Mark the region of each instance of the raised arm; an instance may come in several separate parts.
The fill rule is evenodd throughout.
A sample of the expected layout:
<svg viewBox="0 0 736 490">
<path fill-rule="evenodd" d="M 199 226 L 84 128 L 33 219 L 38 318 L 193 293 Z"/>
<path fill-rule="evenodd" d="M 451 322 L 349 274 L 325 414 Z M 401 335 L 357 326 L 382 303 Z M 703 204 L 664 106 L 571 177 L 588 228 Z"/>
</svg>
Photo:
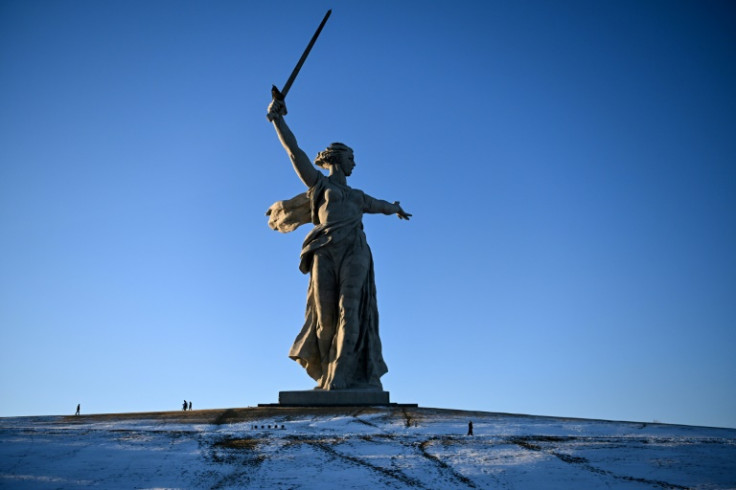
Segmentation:
<svg viewBox="0 0 736 490">
<path fill-rule="evenodd" d="M 294 135 L 286 123 L 283 116 L 286 114 L 285 102 L 275 99 L 269 104 L 268 111 L 269 118 L 272 122 L 282 145 L 287 152 L 292 163 L 295 171 L 304 184 L 309 188 L 315 184 L 318 178 L 320 173 L 313 165 L 306 153 L 300 148 Z"/>
</svg>

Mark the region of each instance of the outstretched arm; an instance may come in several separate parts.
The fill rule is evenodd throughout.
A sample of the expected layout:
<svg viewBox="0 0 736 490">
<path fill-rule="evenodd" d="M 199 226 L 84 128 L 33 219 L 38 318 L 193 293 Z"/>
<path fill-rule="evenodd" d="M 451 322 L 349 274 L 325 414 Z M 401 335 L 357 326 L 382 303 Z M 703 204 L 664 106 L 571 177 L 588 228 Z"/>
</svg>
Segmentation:
<svg viewBox="0 0 736 490">
<path fill-rule="evenodd" d="M 290 158 L 295 171 L 302 181 L 307 187 L 311 187 L 316 183 L 320 173 L 312 164 L 309 158 L 304 151 L 300 148 L 294 135 L 286 123 L 283 116 L 286 114 L 286 108 L 284 102 L 275 98 L 269 105 L 268 110 L 269 119 L 272 121 L 280 141 Z"/>
<path fill-rule="evenodd" d="M 388 215 L 395 214 L 401 219 L 409 220 L 412 215 L 404 211 L 400 205 L 399 201 L 395 201 L 394 203 L 390 203 L 387 201 L 373 198 L 366 194 L 366 207 L 365 212 L 377 214 L 379 213 Z"/>
</svg>

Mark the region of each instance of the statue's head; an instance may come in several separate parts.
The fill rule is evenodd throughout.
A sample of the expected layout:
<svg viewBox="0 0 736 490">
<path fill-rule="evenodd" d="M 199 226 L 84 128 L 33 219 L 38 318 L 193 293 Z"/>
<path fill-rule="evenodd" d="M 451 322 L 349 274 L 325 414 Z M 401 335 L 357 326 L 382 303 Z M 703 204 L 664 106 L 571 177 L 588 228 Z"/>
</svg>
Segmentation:
<svg viewBox="0 0 736 490">
<path fill-rule="evenodd" d="M 341 166 L 345 175 L 350 175 L 355 164 L 353 160 L 353 149 L 342 143 L 336 142 L 330 144 L 326 149 L 318 153 L 314 163 L 321 168 L 328 168 L 331 166 Z"/>
</svg>

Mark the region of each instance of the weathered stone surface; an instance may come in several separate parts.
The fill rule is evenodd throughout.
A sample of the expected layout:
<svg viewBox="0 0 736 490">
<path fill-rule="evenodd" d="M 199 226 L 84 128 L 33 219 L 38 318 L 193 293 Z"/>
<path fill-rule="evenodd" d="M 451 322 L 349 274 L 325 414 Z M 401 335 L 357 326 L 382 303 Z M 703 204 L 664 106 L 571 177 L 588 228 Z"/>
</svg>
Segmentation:
<svg viewBox="0 0 736 490">
<path fill-rule="evenodd" d="M 368 388 L 379 392 L 383 389 L 380 379 L 388 370 L 383 358 L 379 330 L 373 259 L 363 231 L 362 218 L 365 213 L 394 214 L 407 221 L 411 216 L 403 210 L 398 201 L 392 203 L 372 197 L 362 191 L 348 187 L 347 180 L 356 165 L 352 148 L 340 143 L 334 143 L 318 154 L 313 164 L 302 149 L 284 119 L 286 108 L 283 101 L 275 97 L 268 109 L 268 115 L 297 175 L 308 191 L 289 200 L 276 202 L 267 212 L 270 227 L 281 232 L 289 232 L 301 225 L 310 223 L 314 225 L 304 241 L 301 253 L 300 271 L 310 276 L 305 321 L 289 352 L 289 357 L 298 362 L 317 383 L 319 390 L 351 390 Z M 374 400 L 377 395 L 346 395 L 347 399 Z M 326 395 L 312 394 L 309 400 L 322 400 Z M 326 177 L 315 165 L 330 172 Z"/>
</svg>

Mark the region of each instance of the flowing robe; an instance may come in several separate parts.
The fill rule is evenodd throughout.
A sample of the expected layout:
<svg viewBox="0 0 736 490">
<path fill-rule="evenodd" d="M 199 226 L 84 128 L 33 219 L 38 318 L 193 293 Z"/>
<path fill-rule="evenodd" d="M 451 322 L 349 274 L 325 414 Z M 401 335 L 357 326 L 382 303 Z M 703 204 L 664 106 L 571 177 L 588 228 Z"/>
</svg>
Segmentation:
<svg viewBox="0 0 736 490">
<path fill-rule="evenodd" d="M 361 191 L 335 182 L 320 174 L 316 184 L 306 192 L 288 201 L 281 201 L 273 205 L 269 211 L 271 227 L 280 231 L 290 231 L 310 217 L 315 226 L 305 238 L 301 252 L 300 271 L 310 275 L 304 324 L 289 352 L 289 356 L 305 368 L 310 377 L 316 380 L 320 389 L 382 389 L 380 377 L 388 371 L 382 356 L 378 325 L 378 316 L 372 254 L 363 231 L 362 214 L 375 208 L 375 200 Z"/>
</svg>

